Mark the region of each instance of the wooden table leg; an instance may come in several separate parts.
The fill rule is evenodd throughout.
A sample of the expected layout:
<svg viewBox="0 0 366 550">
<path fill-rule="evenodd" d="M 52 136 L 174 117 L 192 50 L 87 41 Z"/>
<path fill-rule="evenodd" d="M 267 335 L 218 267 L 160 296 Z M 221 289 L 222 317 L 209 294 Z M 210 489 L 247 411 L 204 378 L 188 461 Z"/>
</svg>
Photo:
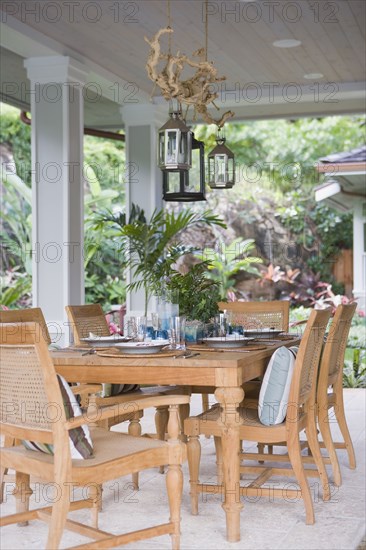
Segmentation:
<svg viewBox="0 0 366 550">
<path fill-rule="evenodd" d="M 222 506 L 226 515 L 227 541 L 234 542 L 240 541 L 240 512 L 243 506 L 240 500 L 240 471 L 239 469 L 240 461 L 239 457 L 240 447 L 238 407 L 244 396 L 244 392 L 242 388 L 238 387 L 234 388 L 227 387 L 225 388 L 218 388 L 215 392 L 215 396 L 222 408 L 222 412 L 220 417 L 222 448 L 222 465 L 224 488 L 224 502 Z"/>
</svg>

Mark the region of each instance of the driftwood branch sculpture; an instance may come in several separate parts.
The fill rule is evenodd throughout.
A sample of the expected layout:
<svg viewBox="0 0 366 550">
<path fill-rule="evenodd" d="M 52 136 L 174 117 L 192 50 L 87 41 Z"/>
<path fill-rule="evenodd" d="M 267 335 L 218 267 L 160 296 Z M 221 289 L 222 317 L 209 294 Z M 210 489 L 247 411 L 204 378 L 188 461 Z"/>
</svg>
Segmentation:
<svg viewBox="0 0 366 550">
<path fill-rule="evenodd" d="M 217 76 L 217 70 L 210 61 L 195 61 L 178 52 L 174 55 L 161 53 L 160 39 L 162 35 L 174 32 L 169 26 L 159 30 L 150 41 L 146 36 L 145 40 L 151 47 L 147 62 L 146 67 L 149 78 L 161 89 L 163 97 L 167 100 L 175 99 L 182 104 L 193 107 L 196 113 L 200 115 L 207 124 L 215 124 L 220 128 L 235 114 L 231 111 L 227 111 L 218 119 L 214 119 L 208 111 L 208 105 L 212 105 L 218 109 L 214 102 L 218 95 L 215 84 L 227 80 L 225 76 Z M 183 71 L 187 66 L 195 70 L 193 76 L 185 80 L 180 80 Z M 206 51 L 202 48 L 193 53 L 192 57 L 201 57 Z M 158 70 L 158 65 L 163 61 L 165 63 L 161 71 Z"/>
</svg>

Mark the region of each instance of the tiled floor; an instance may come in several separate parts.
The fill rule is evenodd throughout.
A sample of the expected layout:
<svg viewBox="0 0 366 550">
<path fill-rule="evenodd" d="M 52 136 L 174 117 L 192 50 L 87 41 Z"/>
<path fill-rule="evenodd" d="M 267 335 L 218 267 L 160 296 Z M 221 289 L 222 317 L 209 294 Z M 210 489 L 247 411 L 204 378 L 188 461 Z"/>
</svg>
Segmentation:
<svg viewBox="0 0 366 550">
<path fill-rule="evenodd" d="M 225 522 L 219 496 L 202 496 L 197 517 L 190 514 L 189 490 L 187 465 L 184 466 L 185 481 L 182 508 L 182 550 L 206 549 L 257 550 L 273 549 L 292 550 L 356 550 L 365 535 L 365 404 L 366 390 L 345 390 L 346 411 L 357 458 L 357 470 L 348 469 L 346 451 L 338 451 L 343 475 L 343 484 L 339 489 L 333 488 L 332 499 L 325 504 L 318 493 L 317 478 L 309 478 L 313 491 L 316 522 L 313 526 L 306 526 L 303 503 L 276 499 L 271 503 L 268 498 L 256 499 L 245 499 L 241 517 L 241 541 L 237 543 L 228 543 L 225 538 Z M 103 505 L 104 509 L 100 516 L 100 528 L 118 533 L 124 530 L 147 526 L 155 521 L 163 521 L 169 517 L 165 493 L 165 477 L 153 470 L 140 473 L 140 492 L 132 491 L 129 478 L 122 478 L 104 485 Z M 8 526 L 1 530 L 0 546 L 2 550 L 19 549 L 41 549 L 45 546 L 47 527 L 41 522 L 33 522 L 28 527 Z M 202 448 L 201 481 L 215 481 L 215 457 L 212 439 L 201 439 Z M 123 547 L 136 550 L 171 548 L 168 535 L 140 543 L 131 544 Z M 62 548 L 83 543 L 87 539 L 66 531 L 62 541 Z M 34 488 L 34 506 L 45 499 L 47 493 L 44 486 L 38 485 Z M 153 411 L 143 418 L 144 431 L 153 431 Z M 13 509 L 13 497 L 8 496 L 1 508 L 3 514 L 11 513 Z M 193 396 L 191 410 L 193 414 L 200 412 L 200 396 Z M 85 520 L 88 516 L 87 509 L 72 514 L 76 519 Z M 9 485 L 7 495 L 12 491 Z"/>
</svg>

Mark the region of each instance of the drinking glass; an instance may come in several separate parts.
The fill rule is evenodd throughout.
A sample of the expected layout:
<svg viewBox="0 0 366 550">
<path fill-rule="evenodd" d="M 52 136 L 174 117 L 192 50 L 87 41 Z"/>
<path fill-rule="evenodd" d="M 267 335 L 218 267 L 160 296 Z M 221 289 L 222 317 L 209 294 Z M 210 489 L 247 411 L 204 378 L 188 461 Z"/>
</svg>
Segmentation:
<svg viewBox="0 0 366 550">
<path fill-rule="evenodd" d="M 185 338 L 185 330 L 186 316 L 172 316 L 169 320 L 169 333 L 170 349 L 175 349 L 184 350 L 186 349 Z"/>
<path fill-rule="evenodd" d="M 227 333 L 227 315 L 224 313 L 220 314 L 215 316 L 215 336 L 221 337 L 225 337 Z"/>
<path fill-rule="evenodd" d="M 127 328 L 127 332 L 128 336 L 132 337 L 136 341 L 144 341 L 146 336 L 146 316 L 131 316 L 128 321 Z"/>
<path fill-rule="evenodd" d="M 145 340 L 146 336 L 147 321 L 146 316 L 140 316 L 136 317 L 136 334 L 135 339 L 138 341 L 142 342 Z"/>
</svg>

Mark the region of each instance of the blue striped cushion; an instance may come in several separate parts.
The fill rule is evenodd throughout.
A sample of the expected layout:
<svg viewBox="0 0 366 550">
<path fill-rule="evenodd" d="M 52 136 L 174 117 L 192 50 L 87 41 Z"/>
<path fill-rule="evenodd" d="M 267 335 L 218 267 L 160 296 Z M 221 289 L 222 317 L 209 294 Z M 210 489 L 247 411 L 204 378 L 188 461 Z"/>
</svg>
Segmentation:
<svg viewBox="0 0 366 550">
<path fill-rule="evenodd" d="M 93 446 L 89 428 L 86 424 L 85 425 L 69 430 L 69 435 L 71 458 L 74 459 L 87 459 L 93 457 Z M 59 385 L 61 391 L 66 418 L 67 420 L 82 415 L 82 411 L 75 396 L 72 392 L 69 385 L 63 377 L 57 374 Z M 54 454 L 53 445 L 30 441 L 26 440 L 22 440 L 22 444 L 29 450 L 40 451 L 49 454 Z"/>
<path fill-rule="evenodd" d="M 268 426 L 282 423 L 286 417 L 289 394 L 296 356 L 298 348 L 294 347 L 289 349 L 283 346 L 274 352 L 269 363 L 263 379 L 260 391 L 258 406 L 258 414 L 261 423 Z"/>
</svg>

